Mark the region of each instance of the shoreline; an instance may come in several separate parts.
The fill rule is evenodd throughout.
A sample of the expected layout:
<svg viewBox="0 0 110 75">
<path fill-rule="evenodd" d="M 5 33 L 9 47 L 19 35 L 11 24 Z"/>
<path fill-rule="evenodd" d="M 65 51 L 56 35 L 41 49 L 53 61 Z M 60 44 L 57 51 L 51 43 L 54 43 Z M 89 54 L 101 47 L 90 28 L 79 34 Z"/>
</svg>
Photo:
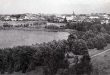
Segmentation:
<svg viewBox="0 0 110 75">
<path fill-rule="evenodd" d="M 10 27 L 1 27 L 0 30 L 17 30 L 30 31 L 40 31 L 53 32 L 69 32 L 69 33 L 73 31 L 72 29 L 51 29 L 41 28 L 29 27 L 24 27 L 26 28 L 20 27 L 21 28 L 13 27 L 8 28 Z"/>
</svg>

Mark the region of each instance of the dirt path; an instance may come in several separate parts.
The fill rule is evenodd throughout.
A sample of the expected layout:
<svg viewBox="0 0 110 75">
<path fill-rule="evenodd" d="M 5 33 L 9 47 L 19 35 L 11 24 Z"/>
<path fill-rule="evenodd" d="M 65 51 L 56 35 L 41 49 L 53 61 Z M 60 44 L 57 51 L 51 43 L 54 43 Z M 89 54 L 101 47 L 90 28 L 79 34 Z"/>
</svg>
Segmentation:
<svg viewBox="0 0 110 75">
<path fill-rule="evenodd" d="M 90 57 L 93 58 L 106 52 L 110 51 L 110 49 L 108 49 L 104 51 L 99 53 L 92 56 Z"/>
</svg>

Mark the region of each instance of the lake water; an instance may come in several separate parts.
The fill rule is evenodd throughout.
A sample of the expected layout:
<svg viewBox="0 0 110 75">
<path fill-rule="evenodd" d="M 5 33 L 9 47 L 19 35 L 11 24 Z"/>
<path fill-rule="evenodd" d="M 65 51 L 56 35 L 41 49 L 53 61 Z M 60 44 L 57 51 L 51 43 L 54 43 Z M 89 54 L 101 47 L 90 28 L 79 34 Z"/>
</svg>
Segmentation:
<svg viewBox="0 0 110 75">
<path fill-rule="evenodd" d="M 31 31 L 17 30 L 0 30 L 0 48 L 4 48 L 17 46 L 21 45 L 19 46 L 26 45 L 30 45 L 38 43 L 48 42 L 54 40 L 58 40 L 67 39 L 69 34 L 68 32 L 52 32 L 38 31 Z"/>
</svg>

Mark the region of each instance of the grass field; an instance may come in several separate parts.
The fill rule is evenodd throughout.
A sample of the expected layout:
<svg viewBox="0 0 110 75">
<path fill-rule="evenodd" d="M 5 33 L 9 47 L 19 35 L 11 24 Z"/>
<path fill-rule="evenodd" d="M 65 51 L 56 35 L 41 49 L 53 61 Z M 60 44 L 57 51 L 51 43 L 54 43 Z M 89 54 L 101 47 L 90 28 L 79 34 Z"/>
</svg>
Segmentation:
<svg viewBox="0 0 110 75">
<path fill-rule="evenodd" d="M 106 51 L 108 52 L 105 52 L 92 58 L 91 61 L 91 62 L 93 66 L 93 70 L 92 75 L 110 75 L 110 51 Z M 90 51 L 91 53 L 90 54 L 91 56 L 98 53 L 102 52 L 102 49 L 101 51 L 95 50 L 92 51 L 94 52 Z M 110 45 L 108 45 L 107 48 L 106 46 L 104 50 L 110 49 Z"/>
<path fill-rule="evenodd" d="M 104 49 L 104 50 L 91 49 L 89 49 L 89 55 L 92 56 L 96 54 L 104 51 L 105 50 L 110 49 L 110 44 L 108 44 Z"/>
</svg>

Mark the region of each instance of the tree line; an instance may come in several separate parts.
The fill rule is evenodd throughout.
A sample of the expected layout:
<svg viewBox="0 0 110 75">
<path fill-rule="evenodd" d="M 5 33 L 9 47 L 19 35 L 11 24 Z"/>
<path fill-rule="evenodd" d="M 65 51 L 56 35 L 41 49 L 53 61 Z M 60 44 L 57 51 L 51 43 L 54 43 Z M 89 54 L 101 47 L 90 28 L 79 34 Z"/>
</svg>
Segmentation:
<svg viewBox="0 0 110 75">
<path fill-rule="evenodd" d="M 98 48 L 96 49 L 100 50 L 104 49 L 104 47 L 108 46 L 106 45 L 110 43 L 110 24 L 104 24 L 94 23 L 86 22 L 82 22 L 80 23 L 69 23 L 67 24 L 67 28 L 69 28 L 70 30 L 70 28 L 74 30 L 75 31 L 70 34 L 75 35 L 77 35 L 79 39 L 81 39 L 85 40 L 89 49 L 91 49 Z"/>
</svg>

